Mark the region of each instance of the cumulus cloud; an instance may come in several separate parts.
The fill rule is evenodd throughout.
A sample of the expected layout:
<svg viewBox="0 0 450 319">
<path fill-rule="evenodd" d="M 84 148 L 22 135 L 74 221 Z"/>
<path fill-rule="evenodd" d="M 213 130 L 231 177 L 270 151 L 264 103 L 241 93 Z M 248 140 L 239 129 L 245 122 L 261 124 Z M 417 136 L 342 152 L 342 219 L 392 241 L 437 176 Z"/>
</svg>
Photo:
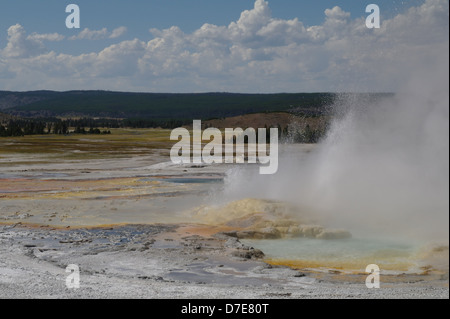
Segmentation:
<svg viewBox="0 0 450 319">
<path fill-rule="evenodd" d="M 123 26 L 122 26 L 113 30 L 109 36 L 109 38 L 114 39 L 120 37 L 126 33 L 127 32 L 127 28 Z"/>
<path fill-rule="evenodd" d="M 2 50 L 0 52 L 4 57 L 13 58 L 28 58 L 42 54 L 46 52 L 47 50 L 44 45 L 44 41 L 62 41 L 65 37 L 57 33 L 45 34 L 32 33 L 31 35 L 27 35 L 27 33 L 23 26 L 17 24 L 8 28 L 8 42 L 5 48 Z"/>
<path fill-rule="evenodd" d="M 3 49 L 2 53 L 5 57 L 10 58 L 25 58 L 43 53 L 45 50 L 44 46 L 40 40 L 35 39 L 27 37 L 25 29 L 19 24 L 11 26 L 8 30 L 8 41 L 7 46 Z"/>
<path fill-rule="evenodd" d="M 243 11 L 238 19 L 222 26 L 205 24 L 190 34 L 175 26 L 163 30 L 149 29 L 152 39 L 138 39 L 118 42 L 94 53 L 75 55 L 47 52 L 42 42 L 62 40 L 61 36 L 54 34 L 41 35 L 33 34 L 27 36 L 25 31 L 19 24 L 8 29 L 8 43 L 0 54 L 8 64 L 8 70 L 16 75 L 14 80 L 0 83 L 9 87 L 25 82 L 32 88 L 46 84 L 46 88 L 65 89 L 95 88 L 140 91 L 195 91 L 278 92 L 329 91 L 394 91 L 416 66 L 431 63 L 437 56 L 448 53 L 448 0 L 427 0 L 421 5 L 409 9 L 389 19 L 382 20 L 381 29 L 366 29 L 365 18 L 354 18 L 338 6 L 324 10 L 324 23 L 306 28 L 299 18 L 287 20 L 273 17 L 268 2 L 263 0 L 256 0 L 252 9 Z M 110 31 L 85 29 L 69 39 L 115 39 L 128 32 L 125 26 Z M 65 75 L 65 81 L 57 80 Z"/>
<path fill-rule="evenodd" d="M 108 35 L 108 31 L 107 28 L 103 28 L 100 30 L 91 30 L 88 28 L 86 28 L 81 31 L 80 31 L 78 35 L 75 35 L 69 38 L 71 40 L 84 40 L 82 39 L 91 40 L 105 39 Z"/>
<path fill-rule="evenodd" d="M 138 70 L 138 61 L 140 57 L 142 57 L 145 52 L 146 43 L 137 39 L 129 41 L 124 41 L 118 44 L 113 45 L 106 48 L 96 55 L 95 72 L 96 75 L 104 77 L 127 76 L 133 76 Z"/>
<path fill-rule="evenodd" d="M 27 39 L 33 41 L 61 41 L 65 39 L 65 37 L 64 36 L 57 33 L 45 34 L 40 34 L 34 33 L 28 36 L 27 35 Z"/>
<path fill-rule="evenodd" d="M 69 38 L 71 40 L 97 40 L 109 38 L 110 39 L 114 39 L 119 37 L 125 34 L 127 30 L 127 28 L 123 26 L 115 29 L 111 32 L 108 31 L 107 28 L 103 28 L 99 30 L 91 30 L 88 28 L 86 28 L 81 31 L 80 31 L 78 35 L 75 35 Z"/>
</svg>

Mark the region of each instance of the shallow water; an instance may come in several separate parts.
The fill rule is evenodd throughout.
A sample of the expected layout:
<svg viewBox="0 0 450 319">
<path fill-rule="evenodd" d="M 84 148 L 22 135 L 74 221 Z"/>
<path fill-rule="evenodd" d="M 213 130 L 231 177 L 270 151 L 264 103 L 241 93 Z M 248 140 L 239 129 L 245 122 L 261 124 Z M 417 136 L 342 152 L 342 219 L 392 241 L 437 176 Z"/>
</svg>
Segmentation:
<svg viewBox="0 0 450 319">
<path fill-rule="evenodd" d="M 249 245 L 262 250 L 266 254 L 266 259 L 269 263 L 292 266 L 300 268 L 333 269 L 338 269 L 344 271 L 365 271 L 366 265 L 375 264 L 385 271 L 398 272 L 417 271 L 417 260 L 421 245 L 417 243 L 397 240 L 357 238 L 334 240 L 328 240 L 301 238 L 289 238 L 291 239 L 267 240 L 242 240 L 244 244 Z"/>
<path fill-rule="evenodd" d="M 165 179 L 159 178 L 144 178 L 140 180 L 143 181 L 163 181 L 171 183 L 182 184 L 216 184 L 223 183 L 225 179 L 221 178 L 206 178 L 194 177 L 188 178 L 190 177 L 186 178 L 163 178 Z"/>
</svg>

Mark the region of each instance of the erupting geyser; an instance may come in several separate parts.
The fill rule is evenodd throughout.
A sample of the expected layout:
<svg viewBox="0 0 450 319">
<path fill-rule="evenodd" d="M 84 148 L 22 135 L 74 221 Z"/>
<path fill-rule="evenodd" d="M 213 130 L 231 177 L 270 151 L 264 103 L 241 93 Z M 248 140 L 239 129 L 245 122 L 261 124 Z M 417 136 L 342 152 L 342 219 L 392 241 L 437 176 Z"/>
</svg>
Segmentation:
<svg viewBox="0 0 450 319">
<path fill-rule="evenodd" d="M 352 233 L 374 236 L 388 236 L 426 240 L 448 240 L 449 204 L 449 125 L 448 60 L 442 58 L 437 68 L 424 70 L 405 84 L 405 88 L 394 95 L 375 102 L 364 100 L 361 95 L 341 94 L 335 104 L 335 118 L 326 138 L 309 153 L 287 146 L 285 150 L 281 149 L 279 171 L 275 176 L 260 176 L 252 169 L 240 168 L 238 172 L 230 172 L 224 194 L 227 199 L 253 197 L 287 201 L 298 205 L 303 213 L 313 214 L 327 226 L 349 229 Z"/>
<path fill-rule="evenodd" d="M 342 94 L 336 99 L 334 107 L 334 119 L 325 139 L 316 146 L 287 145 L 280 147 L 279 171 L 274 176 L 263 176 L 251 167 L 237 168 L 231 171 L 226 179 L 226 186 L 221 198 L 226 201 L 248 198 L 261 198 L 288 202 L 297 206 L 299 215 L 313 216 L 322 226 L 349 230 L 357 238 L 394 239 L 413 244 L 420 243 L 438 242 L 448 246 L 449 230 L 449 96 L 448 48 L 442 54 L 442 58 L 424 67 L 419 67 L 396 93 L 375 101 L 367 99 L 367 95 Z"/>
</svg>

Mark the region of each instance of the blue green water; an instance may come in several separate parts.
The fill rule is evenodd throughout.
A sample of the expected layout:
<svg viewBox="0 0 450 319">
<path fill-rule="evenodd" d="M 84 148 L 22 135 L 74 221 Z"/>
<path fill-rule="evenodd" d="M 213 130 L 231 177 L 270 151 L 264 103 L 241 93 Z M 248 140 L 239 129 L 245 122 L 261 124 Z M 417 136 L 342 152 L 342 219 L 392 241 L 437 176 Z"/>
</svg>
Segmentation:
<svg viewBox="0 0 450 319">
<path fill-rule="evenodd" d="M 241 240 L 245 244 L 260 249 L 265 253 L 267 259 L 274 260 L 288 260 L 294 262 L 317 264 L 322 264 L 327 266 L 334 265 L 338 268 L 343 266 L 354 265 L 356 269 L 361 269 L 361 265 L 370 264 L 391 265 L 413 263 L 414 258 L 420 246 L 418 243 L 384 239 L 355 238 L 335 240 L 310 239 L 306 238 L 289 238 L 291 239 L 267 240 Z"/>
</svg>

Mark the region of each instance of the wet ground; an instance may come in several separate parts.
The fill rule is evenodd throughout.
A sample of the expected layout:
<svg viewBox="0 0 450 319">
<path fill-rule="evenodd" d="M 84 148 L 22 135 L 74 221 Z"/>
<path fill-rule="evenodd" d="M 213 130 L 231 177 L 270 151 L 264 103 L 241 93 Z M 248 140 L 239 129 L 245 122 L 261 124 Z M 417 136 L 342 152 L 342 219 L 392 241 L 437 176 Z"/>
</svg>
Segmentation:
<svg viewBox="0 0 450 319">
<path fill-rule="evenodd" d="M 356 271 L 348 272 L 333 268 L 308 265 L 274 256 L 271 248 L 263 240 L 295 240 L 295 236 L 308 240 L 324 240 L 320 238 L 348 237 L 346 232 L 334 232 L 292 217 L 287 206 L 271 201 L 248 199 L 216 207 L 210 206 L 215 192 L 223 186 L 223 180 L 230 165 L 174 165 L 168 161 L 167 150 L 151 147 L 146 150 L 137 149 L 135 144 L 129 150 L 119 147 L 130 138 L 122 135 L 109 155 L 97 152 L 96 142 L 91 139 L 87 143 L 73 138 L 72 144 L 59 143 L 57 152 L 45 155 L 31 149 L 24 142 L 2 143 L 1 150 L 19 145 L 18 150 L 0 154 L 0 298 L 251 298 L 448 298 L 448 271 L 436 271 L 430 268 L 411 273 L 382 273 L 382 289 L 370 290 L 364 285 L 367 274 Z M 70 263 L 80 267 L 80 289 L 67 289 L 65 282 L 67 277 L 66 268 Z M 448 257 L 448 246 L 439 252 Z M 71 156 L 65 155 L 69 150 L 59 148 L 70 147 Z M 101 150 L 107 150 L 103 140 Z"/>
<path fill-rule="evenodd" d="M 21 225 L 0 226 L 0 290 L 2 298 L 234 298 L 412 298 L 448 298 L 448 277 L 428 275 L 381 276 L 381 289 L 368 289 L 365 285 L 366 274 L 341 274 L 337 272 L 318 272 L 297 270 L 282 266 L 273 266 L 263 261 L 264 254 L 257 249 L 245 245 L 237 239 L 219 234 L 209 235 L 212 229 L 191 225 L 130 225 L 101 228 L 61 229 L 42 227 L 25 227 Z M 71 289 L 66 286 L 66 266 L 76 264 L 80 271 L 80 289 Z"/>
</svg>

